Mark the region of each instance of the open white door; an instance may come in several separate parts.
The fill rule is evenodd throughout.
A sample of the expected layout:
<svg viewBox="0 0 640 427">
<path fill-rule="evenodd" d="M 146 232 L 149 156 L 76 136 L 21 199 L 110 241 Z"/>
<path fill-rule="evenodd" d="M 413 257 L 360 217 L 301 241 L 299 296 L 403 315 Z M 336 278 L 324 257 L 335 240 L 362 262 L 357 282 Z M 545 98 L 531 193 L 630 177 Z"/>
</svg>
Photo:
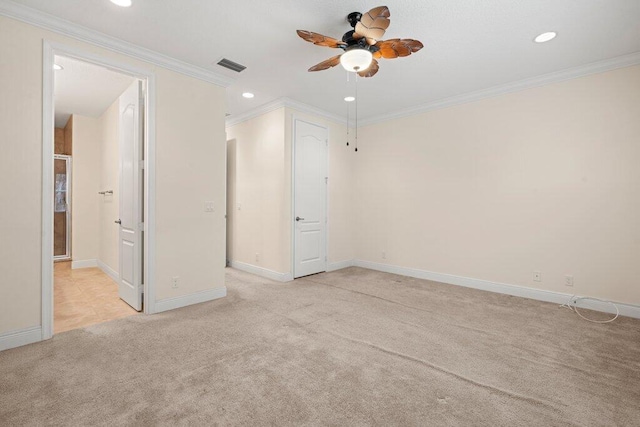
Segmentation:
<svg viewBox="0 0 640 427">
<path fill-rule="evenodd" d="M 142 169 L 141 164 L 142 157 L 143 117 L 141 110 L 141 88 L 142 82 L 136 81 L 119 97 L 120 153 L 120 196 L 119 201 L 120 219 L 116 221 L 119 225 L 119 297 L 138 311 L 142 311 L 142 243 L 143 217 L 142 213 L 143 191 Z"/>
<path fill-rule="evenodd" d="M 294 213 L 295 230 L 294 235 L 294 278 L 326 271 L 326 199 L 327 177 L 327 150 L 328 146 L 327 129 L 301 120 L 296 120 L 294 136 Z"/>
</svg>

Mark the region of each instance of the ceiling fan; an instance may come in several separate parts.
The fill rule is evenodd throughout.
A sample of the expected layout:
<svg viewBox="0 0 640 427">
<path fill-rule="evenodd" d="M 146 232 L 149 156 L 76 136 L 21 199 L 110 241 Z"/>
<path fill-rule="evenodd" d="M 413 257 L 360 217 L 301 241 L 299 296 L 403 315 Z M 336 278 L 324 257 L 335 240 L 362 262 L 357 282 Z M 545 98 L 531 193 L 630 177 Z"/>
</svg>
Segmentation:
<svg viewBox="0 0 640 427">
<path fill-rule="evenodd" d="M 340 64 L 348 71 L 356 72 L 363 77 L 371 77 L 375 75 L 379 68 L 377 60 L 381 58 L 390 59 L 407 56 L 420 50 L 424 46 L 420 41 L 412 39 L 398 39 L 380 40 L 383 36 L 390 23 L 390 12 L 387 6 L 379 6 L 363 14 L 359 12 L 352 12 L 347 16 L 347 20 L 354 29 L 346 32 L 340 40 L 309 31 L 303 30 L 297 30 L 297 34 L 303 39 L 316 45 L 343 49 L 344 53 L 333 57 L 311 67 L 308 72 L 325 70 Z"/>
</svg>

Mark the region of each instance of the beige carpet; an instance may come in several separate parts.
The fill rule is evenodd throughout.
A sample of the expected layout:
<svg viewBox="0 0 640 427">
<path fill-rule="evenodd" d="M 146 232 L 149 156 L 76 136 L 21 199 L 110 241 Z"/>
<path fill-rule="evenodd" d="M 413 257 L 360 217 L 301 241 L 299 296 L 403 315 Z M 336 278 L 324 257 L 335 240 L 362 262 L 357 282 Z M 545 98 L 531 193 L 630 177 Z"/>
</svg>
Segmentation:
<svg viewBox="0 0 640 427">
<path fill-rule="evenodd" d="M 135 316 L 56 335 L 52 340 L 0 353 L 0 425 L 321 425 L 397 425 L 470 426 L 640 425 L 640 321 L 623 317 L 608 325 L 591 324 L 556 305 L 365 270 L 352 268 L 281 284 L 229 269 L 228 274 L 228 298 L 153 316 Z"/>
</svg>

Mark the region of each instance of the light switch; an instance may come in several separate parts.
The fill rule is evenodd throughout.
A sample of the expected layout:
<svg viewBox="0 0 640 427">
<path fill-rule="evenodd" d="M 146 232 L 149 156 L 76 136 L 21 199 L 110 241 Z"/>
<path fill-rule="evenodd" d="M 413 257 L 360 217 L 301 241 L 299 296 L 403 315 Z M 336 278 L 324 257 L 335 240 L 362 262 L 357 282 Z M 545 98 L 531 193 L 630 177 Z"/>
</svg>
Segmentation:
<svg viewBox="0 0 640 427">
<path fill-rule="evenodd" d="M 204 211 L 207 212 L 214 212 L 214 202 L 212 201 L 207 201 L 205 202 L 204 203 Z"/>
</svg>

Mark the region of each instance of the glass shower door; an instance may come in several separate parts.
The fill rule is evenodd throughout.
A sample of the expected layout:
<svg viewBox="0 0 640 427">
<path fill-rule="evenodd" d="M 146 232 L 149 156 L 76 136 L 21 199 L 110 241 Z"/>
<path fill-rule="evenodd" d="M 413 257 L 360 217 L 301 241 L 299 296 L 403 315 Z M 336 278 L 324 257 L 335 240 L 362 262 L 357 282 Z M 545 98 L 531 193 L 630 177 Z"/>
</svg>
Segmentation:
<svg viewBox="0 0 640 427">
<path fill-rule="evenodd" d="M 71 258 L 70 244 L 71 240 L 71 223 L 70 206 L 71 196 L 70 192 L 71 164 L 71 157 L 66 155 L 54 155 L 54 260 L 66 260 Z"/>
</svg>

